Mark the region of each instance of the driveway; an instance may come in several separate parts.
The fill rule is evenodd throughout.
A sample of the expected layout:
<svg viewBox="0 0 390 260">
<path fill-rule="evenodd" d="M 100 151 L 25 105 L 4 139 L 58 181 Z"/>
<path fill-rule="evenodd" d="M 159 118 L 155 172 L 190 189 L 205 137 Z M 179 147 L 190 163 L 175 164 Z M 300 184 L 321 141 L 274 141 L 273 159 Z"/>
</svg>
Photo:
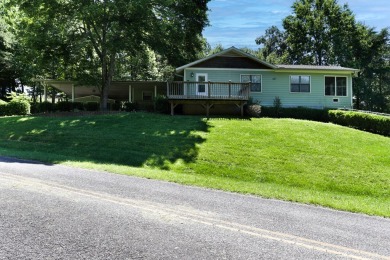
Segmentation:
<svg viewBox="0 0 390 260">
<path fill-rule="evenodd" d="M 312 206 L 242 195 L 114 174 L 32 162 L 0 157 L 0 259 L 390 259 L 390 219 L 343 212 Z"/>
</svg>

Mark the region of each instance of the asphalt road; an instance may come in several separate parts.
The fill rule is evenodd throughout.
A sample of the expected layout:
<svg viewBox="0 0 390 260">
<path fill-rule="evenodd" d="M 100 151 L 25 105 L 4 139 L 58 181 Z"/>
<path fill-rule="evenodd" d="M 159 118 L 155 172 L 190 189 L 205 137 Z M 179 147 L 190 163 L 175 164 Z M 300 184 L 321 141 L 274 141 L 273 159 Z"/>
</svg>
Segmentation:
<svg viewBox="0 0 390 260">
<path fill-rule="evenodd" d="M 54 165 L 48 165 L 0 157 L 0 259 L 390 259 L 390 220 L 382 218 L 336 211 L 318 207 L 285 202 L 192 187 L 181 186 L 176 184 Z"/>
</svg>

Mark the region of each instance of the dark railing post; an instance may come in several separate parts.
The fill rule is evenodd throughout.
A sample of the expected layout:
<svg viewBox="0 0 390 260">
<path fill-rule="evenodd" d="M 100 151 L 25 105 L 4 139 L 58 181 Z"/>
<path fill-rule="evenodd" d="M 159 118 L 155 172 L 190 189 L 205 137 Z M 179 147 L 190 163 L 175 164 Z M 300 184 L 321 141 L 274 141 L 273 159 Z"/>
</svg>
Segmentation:
<svg viewBox="0 0 390 260">
<path fill-rule="evenodd" d="M 211 82 L 209 81 L 207 86 L 208 88 L 208 97 L 210 98 L 211 93 L 210 95 L 211 88 L 210 86 L 211 84 Z"/>
<path fill-rule="evenodd" d="M 231 80 L 229 80 L 228 91 L 228 96 L 230 100 L 231 97 Z"/>
</svg>

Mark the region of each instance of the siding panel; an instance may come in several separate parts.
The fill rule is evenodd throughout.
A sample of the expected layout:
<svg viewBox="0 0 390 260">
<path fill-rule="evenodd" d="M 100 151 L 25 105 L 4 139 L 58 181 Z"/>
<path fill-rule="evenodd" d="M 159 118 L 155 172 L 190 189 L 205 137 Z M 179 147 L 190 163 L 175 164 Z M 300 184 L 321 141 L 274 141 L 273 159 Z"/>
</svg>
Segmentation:
<svg viewBox="0 0 390 260">
<path fill-rule="evenodd" d="M 330 72 L 319 73 L 309 73 L 305 72 L 301 73 L 276 72 L 272 70 L 237 69 L 221 69 L 199 68 L 189 68 L 185 70 L 185 80 L 190 81 L 195 81 L 195 77 L 191 77 L 191 73 L 208 73 L 208 80 L 212 82 L 228 82 L 229 80 L 233 82 L 240 82 L 241 74 L 262 75 L 262 92 L 258 93 L 250 93 L 254 101 L 259 101 L 262 106 L 273 106 L 273 102 L 276 96 L 280 97 L 283 107 L 294 107 L 301 106 L 315 108 L 352 108 L 351 100 L 352 88 L 352 80 L 350 74 L 345 74 L 343 75 L 337 74 L 337 76 L 347 76 L 347 96 L 340 97 L 330 96 L 325 96 L 325 76 L 333 76 Z M 311 76 L 311 93 L 290 93 L 290 75 L 296 75 Z M 338 102 L 332 101 L 336 98 Z"/>
</svg>

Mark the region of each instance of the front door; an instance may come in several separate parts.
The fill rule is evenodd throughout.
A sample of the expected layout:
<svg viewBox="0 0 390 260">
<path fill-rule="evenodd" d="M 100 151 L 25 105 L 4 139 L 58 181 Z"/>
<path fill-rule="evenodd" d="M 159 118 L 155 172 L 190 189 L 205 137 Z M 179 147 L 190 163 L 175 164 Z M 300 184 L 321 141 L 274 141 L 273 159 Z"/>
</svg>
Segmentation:
<svg viewBox="0 0 390 260">
<path fill-rule="evenodd" d="M 207 96 L 208 94 L 208 85 L 206 82 L 208 81 L 206 73 L 197 73 L 196 76 L 196 82 L 197 80 L 196 89 L 196 95 Z"/>
</svg>

